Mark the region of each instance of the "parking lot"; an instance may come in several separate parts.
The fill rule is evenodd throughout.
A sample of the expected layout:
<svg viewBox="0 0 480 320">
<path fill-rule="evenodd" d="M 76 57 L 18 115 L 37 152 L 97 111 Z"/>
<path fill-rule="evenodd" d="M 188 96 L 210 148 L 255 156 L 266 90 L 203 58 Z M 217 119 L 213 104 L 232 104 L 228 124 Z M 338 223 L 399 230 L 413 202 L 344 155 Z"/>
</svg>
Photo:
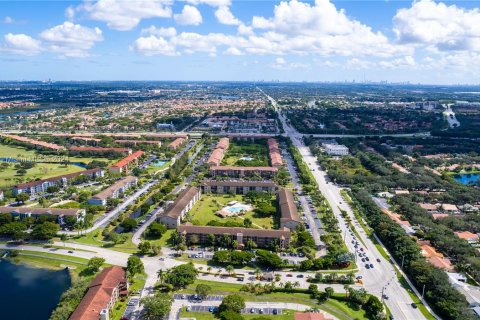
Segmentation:
<svg viewBox="0 0 480 320">
<path fill-rule="evenodd" d="M 246 308 L 241 310 L 241 313 L 248 314 L 256 314 L 277 315 L 281 315 L 282 313 L 282 309 L 278 308 L 270 308 L 267 307 L 263 308 Z M 188 306 L 187 309 L 188 312 L 215 312 L 219 309 L 218 308 L 217 306 Z"/>
<path fill-rule="evenodd" d="M 174 294 L 173 296 L 175 300 L 187 300 L 192 301 L 190 300 L 197 301 L 222 301 L 224 297 L 223 295 L 208 295 L 206 298 L 202 299 L 198 299 L 198 296 L 194 294 Z"/>
<path fill-rule="evenodd" d="M 124 312 L 121 318 L 132 319 L 136 308 L 137 308 L 139 301 L 139 297 L 131 297 Z"/>
</svg>

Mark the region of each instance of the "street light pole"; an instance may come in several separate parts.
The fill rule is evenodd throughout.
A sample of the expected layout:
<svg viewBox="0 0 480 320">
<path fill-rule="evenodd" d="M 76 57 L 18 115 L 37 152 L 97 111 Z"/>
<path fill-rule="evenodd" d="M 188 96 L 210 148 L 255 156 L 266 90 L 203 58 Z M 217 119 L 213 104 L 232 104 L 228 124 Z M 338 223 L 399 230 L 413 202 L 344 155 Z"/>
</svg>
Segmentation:
<svg viewBox="0 0 480 320">
<path fill-rule="evenodd" d="M 423 300 L 424 297 L 425 285 L 424 283 L 422 291 L 422 295 L 421 296 Z"/>
</svg>

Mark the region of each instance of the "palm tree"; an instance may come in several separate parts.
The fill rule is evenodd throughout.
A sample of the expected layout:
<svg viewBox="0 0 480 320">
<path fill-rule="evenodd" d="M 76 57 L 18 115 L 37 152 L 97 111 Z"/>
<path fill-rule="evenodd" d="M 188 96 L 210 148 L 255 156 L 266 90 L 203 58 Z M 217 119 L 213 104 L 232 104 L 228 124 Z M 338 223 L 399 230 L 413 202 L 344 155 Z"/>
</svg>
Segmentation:
<svg viewBox="0 0 480 320">
<path fill-rule="evenodd" d="M 254 272 L 255 272 L 256 279 L 259 279 L 262 273 L 261 269 L 260 268 L 256 268 Z"/>
<path fill-rule="evenodd" d="M 353 272 L 349 272 L 346 276 L 348 280 L 348 282 L 353 283 L 355 275 Z"/>
<path fill-rule="evenodd" d="M 164 279 L 166 275 L 166 274 L 161 268 L 157 273 L 157 275 L 160 281 L 160 284 L 163 284 Z"/>
<path fill-rule="evenodd" d="M 235 274 L 235 270 L 233 266 L 232 265 L 228 265 L 226 268 L 226 271 L 230 274 L 228 275 L 233 276 Z"/>
<path fill-rule="evenodd" d="M 344 288 L 346 292 L 346 296 L 348 299 L 348 293 L 350 289 L 350 285 L 348 284 L 346 284 L 345 283 Z"/>
</svg>

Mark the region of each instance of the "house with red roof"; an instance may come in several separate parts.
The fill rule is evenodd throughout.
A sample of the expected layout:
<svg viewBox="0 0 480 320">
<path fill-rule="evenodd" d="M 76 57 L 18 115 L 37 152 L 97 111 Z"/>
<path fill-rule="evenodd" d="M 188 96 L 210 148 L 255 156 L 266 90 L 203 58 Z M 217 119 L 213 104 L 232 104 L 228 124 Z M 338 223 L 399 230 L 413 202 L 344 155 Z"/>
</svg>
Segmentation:
<svg viewBox="0 0 480 320">
<path fill-rule="evenodd" d="M 142 151 L 137 151 L 127 156 L 116 163 L 109 167 L 109 172 L 112 173 L 125 173 L 130 171 L 132 165 L 136 165 L 138 163 L 138 159 L 145 153 Z"/>
<path fill-rule="evenodd" d="M 124 269 L 118 266 L 112 266 L 102 270 L 100 274 L 96 276 L 89 286 L 87 292 L 80 303 L 72 314 L 70 315 L 69 320 L 104 320 L 109 319 L 110 310 L 112 309 L 120 295 L 124 295 L 128 294 L 128 281 Z"/>
</svg>

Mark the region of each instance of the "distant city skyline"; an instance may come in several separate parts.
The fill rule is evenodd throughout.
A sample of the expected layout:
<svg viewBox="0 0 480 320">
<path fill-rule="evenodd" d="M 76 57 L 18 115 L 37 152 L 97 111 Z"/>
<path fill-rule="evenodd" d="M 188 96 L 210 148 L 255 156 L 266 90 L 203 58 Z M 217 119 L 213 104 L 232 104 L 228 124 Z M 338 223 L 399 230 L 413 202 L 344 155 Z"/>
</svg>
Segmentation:
<svg viewBox="0 0 480 320">
<path fill-rule="evenodd" d="M 334 1 L 324 0 L 310 1 L 152 0 L 100 0 L 92 1 L 0 1 L 0 80 L 49 80 L 57 81 L 108 80 L 254 81 L 363 82 L 367 81 L 421 84 L 480 84 L 480 4 L 473 1 Z"/>
</svg>

